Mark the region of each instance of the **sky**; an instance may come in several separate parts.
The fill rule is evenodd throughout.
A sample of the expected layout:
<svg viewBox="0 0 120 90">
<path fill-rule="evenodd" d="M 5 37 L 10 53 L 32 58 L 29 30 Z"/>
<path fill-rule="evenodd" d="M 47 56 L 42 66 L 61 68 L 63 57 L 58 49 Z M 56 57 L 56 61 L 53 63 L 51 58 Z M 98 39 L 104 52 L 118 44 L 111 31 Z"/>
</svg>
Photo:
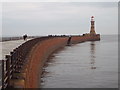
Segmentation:
<svg viewBox="0 0 120 90">
<path fill-rule="evenodd" d="M 103 35 L 119 34 L 118 33 L 118 2 L 3 2 L 2 5 L 2 35 L 5 36 L 20 36 L 24 34 L 27 34 L 31 36 L 52 35 L 50 34 L 55 35 L 55 34 L 59 35 L 63 34 L 70 35 L 79 35 L 85 33 L 89 33 L 90 29 L 90 20 L 91 16 L 94 16 L 95 18 L 95 31 L 100 34 Z"/>
</svg>

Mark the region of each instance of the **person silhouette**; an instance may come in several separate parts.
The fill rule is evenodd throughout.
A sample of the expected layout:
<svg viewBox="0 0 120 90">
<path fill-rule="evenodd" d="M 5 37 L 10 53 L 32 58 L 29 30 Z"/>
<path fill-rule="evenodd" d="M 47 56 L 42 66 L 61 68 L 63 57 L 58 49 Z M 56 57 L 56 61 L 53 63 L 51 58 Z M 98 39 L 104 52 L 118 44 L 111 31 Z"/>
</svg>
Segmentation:
<svg viewBox="0 0 120 90">
<path fill-rule="evenodd" d="M 71 38 L 73 37 L 69 36 L 67 43 L 67 45 L 70 45 L 71 41 Z"/>
<path fill-rule="evenodd" d="M 24 36 L 23 34 L 23 39 L 26 40 L 27 40 L 27 34 L 25 34 Z"/>
</svg>

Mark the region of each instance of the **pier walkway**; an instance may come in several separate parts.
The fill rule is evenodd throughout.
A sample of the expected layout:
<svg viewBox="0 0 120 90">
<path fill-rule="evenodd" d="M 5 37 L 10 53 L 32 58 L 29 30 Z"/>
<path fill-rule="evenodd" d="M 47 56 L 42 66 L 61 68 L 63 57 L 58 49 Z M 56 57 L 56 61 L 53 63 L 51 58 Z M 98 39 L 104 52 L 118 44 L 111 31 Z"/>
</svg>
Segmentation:
<svg viewBox="0 0 120 90">
<path fill-rule="evenodd" d="M 2 45 L 2 48 L 0 48 L 0 52 L 1 50 L 2 52 L 0 55 L 3 55 L 1 56 L 0 56 L 0 60 L 5 59 L 5 55 L 11 54 L 10 53 L 11 51 L 23 43 L 27 42 L 22 39 L 20 40 L 14 40 L 2 42 L 0 42 L 0 45 Z M 32 39 L 29 39 L 26 41 L 30 40 Z"/>
</svg>

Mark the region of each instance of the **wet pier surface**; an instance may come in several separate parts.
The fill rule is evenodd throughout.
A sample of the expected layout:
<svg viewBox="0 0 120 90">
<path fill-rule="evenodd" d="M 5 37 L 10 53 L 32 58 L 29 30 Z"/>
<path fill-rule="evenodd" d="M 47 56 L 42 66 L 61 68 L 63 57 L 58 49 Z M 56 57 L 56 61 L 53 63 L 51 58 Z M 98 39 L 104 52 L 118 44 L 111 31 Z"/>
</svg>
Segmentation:
<svg viewBox="0 0 120 90">
<path fill-rule="evenodd" d="M 117 88 L 118 86 L 118 47 L 117 36 L 102 36 L 101 39 L 101 41 L 90 42 L 86 42 L 70 46 L 64 48 L 58 52 L 54 54 L 44 68 L 44 72 L 42 80 L 42 88 Z"/>
<path fill-rule="evenodd" d="M 10 54 L 10 50 L 11 51 L 23 43 L 27 41 L 21 40 L 12 40 L 14 41 L 10 41 L 0 42 L 0 45 L 2 45 L 2 57 L 0 59 L 5 59 L 5 55 L 9 55 Z M 28 40 L 30 40 L 29 38 Z M 1 50 L 0 49 L 0 51 L 1 51 Z"/>
</svg>

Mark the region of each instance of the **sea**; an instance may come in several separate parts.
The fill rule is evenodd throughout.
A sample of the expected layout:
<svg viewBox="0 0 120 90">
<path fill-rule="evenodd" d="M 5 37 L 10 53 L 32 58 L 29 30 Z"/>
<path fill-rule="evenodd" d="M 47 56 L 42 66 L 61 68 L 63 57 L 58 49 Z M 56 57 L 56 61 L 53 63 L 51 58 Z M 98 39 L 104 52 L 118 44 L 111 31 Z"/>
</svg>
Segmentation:
<svg viewBox="0 0 120 90">
<path fill-rule="evenodd" d="M 63 48 L 62 48 L 56 52 L 52 55 L 51 56 L 46 63 L 43 69 L 44 72 L 40 82 L 41 86 L 41 88 L 118 88 L 118 44 L 118 36 L 116 35 L 101 35 L 101 40 L 99 41 L 88 41 L 83 43 L 75 44 L 74 44 L 70 46 L 66 46 Z M 8 40 L 1 41 L 0 43 L 2 46 L 1 50 L 0 55 L 2 55 L 0 60 L 5 59 L 5 55 L 10 53 L 13 49 L 17 47 L 21 44 L 25 42 L 24 40 L 12 40 L 6 39 Z M 0 79 L 0 87 L 1 85 L 1 77 Z M 1 76 L 1 69 L 0 71 L 0 78 Z M 0 68 L 1 66 L 1 61 L 0 63 Z"/>
<path fill-rule="evenodd" d="M 44 72 L 42 77 L 41 80 L 41 87 L 44 88 L 118 88 L 118 36 L 116 35 L 101 35 L 101 40 L 99 41 L 90 41 L 82 43 L 76 44 L 70 45 L 72 46 L 67 46 L 65 47 L 53 54 L 46 64 L 43 69 Z"/>
</svg>

